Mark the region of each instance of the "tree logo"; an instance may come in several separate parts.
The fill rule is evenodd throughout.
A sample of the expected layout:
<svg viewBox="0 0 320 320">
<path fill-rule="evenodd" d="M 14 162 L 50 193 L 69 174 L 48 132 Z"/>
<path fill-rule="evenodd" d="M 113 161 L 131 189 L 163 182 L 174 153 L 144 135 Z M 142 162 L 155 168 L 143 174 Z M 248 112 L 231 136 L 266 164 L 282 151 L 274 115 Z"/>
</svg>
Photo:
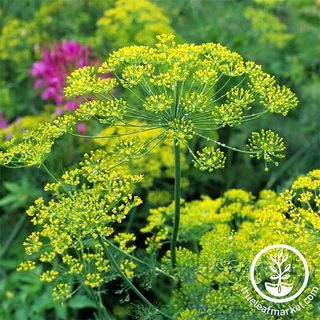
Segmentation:
<svg viewBox="0 0 320 320">
<path fill-rule="evenodd" d="M 263 298 L 271 302 L 281 303 L 288 302 L 298 297 L 305 289 L 307 285 L 309 277 L 309 269 L 305 258 L 298 250 L 290 246 L 283 244 L 277 244 L 266 247 L 257 254 L 252 263 L 250 270 L 250 276 L 252 284 L 257 293 Z"/>
</svg>

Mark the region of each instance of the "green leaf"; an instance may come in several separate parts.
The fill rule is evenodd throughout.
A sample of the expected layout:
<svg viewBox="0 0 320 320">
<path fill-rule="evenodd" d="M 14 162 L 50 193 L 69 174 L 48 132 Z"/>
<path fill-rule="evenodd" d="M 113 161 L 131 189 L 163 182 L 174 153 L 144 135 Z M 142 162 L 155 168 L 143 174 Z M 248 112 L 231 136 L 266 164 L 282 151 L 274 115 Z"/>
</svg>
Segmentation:
<svg viewBox="0 0 320 320">
<path fill-rule="evenodd" d="M 76 295 L 70 300 L 68 306 L 73 309 L 78 309 L 87 308 L 91 308 L 89 307 L 95 308 L 96 306 L 94 302 L 87 297 L 83 295 Z"/>
</svg>

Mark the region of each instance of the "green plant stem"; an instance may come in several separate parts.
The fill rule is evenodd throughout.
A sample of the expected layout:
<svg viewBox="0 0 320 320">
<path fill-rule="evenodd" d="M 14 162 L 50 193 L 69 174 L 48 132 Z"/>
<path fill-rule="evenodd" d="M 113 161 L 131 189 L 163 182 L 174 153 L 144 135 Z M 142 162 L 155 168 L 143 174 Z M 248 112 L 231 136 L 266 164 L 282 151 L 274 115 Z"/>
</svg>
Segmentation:
<svg viewBox="0 0 320 320">
<path fill-rule="evenodd" d="M 171 243 L 171 263 L 173 268 L 175 267 L 176 263 L 176 250 L 178 234 L 180 219 L 180 209 L 181 187 L 181 177 L 180 154 L 180 142 L 176 139 L 175 138 L 174 145 L 175 171 L 174 194 L 175 209 L 174 216 L 174 220 L 173 233 Z"/>
<path fill-rule="evenodd" d="M 156 272 L 160 273 L 165 276 L 169 277 L 173 280 L 176 280 L 176 278 L 168 273 L 159 268 L 158 267 L 149 265 L 149 264 L 142 260 L 124 251 L 118 247 L 108 240 L 104 238 L 103 239 L 104 241 L 108 243 L 108 245 L 109 245 L 122 254 L 135 261 L 149 268 L 151 268 L 155 270 Z"/>
<path fill-rule="evenodd" d="M 103 248 L 106 255 L 106 256 L 111 263 L 111 264 L 119 275 L 120 275 L 123 280 L 136 294 L 145 304 L 151 307 L 155 310 L 160 314 L 166 318 L 164 319 L 172 319 L 171 317 L 164 313 L 153 305 L 139 290 L 128 278 L 120 268 L 110 251 L 108 247 L 104 242 L 103 239 L 99 233 L 99 241 Z"/>
<path fill-rule="evenodd" d="M 96 305 L 96 308 L 98 315 L 99 320 L 111 320 L 111 319 L 108 315 L 104 306 L 97 298 L 93 290 L 94 289 L 89 288 L 85 286 L 84 287 L 85 289 L 94 301 Z"/>
<path fill-rule="evenodd" d="M 4 245 L 0 253 L 0 259 L 1 259 L 6 255 L 10 248 L 13 242 L 22 229 L 26 221 L 27 216 L 24 214 L 22 215 L 21 215 L 18 221 L 12 231 L 11 231 L 6 243 Z"/>
</svg>

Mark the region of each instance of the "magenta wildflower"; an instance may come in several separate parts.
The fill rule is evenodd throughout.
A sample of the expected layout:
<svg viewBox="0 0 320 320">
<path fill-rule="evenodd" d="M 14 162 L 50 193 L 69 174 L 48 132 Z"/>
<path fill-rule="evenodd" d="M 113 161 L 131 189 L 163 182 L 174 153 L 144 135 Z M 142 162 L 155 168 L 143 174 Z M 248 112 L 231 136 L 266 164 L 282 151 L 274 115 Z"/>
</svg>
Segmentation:
<svg viewBox="0 0 320 320">
<path fill-rule="evenodd" d="M 77 124 L 77 130 L 80 134 L 84 134 L 85 133 L 87 129 L 85 124 L 81 122 Z"/>
<path fill-rule="evenodd" d="M 46 47 L 43 51 L 41 60 L 35 61 L 30 72 L 32 76 L 35 80 L 34 84 L 34 88 L 38 90 L 42 90 L 41 96 L 43 100 L 52 101 L 57 105 L 56 114 L 60 114 L 67 110 L 73 110 L 77 108 L 78 104 L 76 101 L 68 101 L 64 95 L 64 89 L 66 78 L 73 70 L 85 66 L 98 63 L 98 59 L 92 55 L 91 48 L 82 45 L 74 41 L 68 41 L 66 40 L 59 43 L 54 43 L 51 48 Z"/>
<path fill-rule="evenodd" d="M 1 112 L 3 113 L 0 113 L 0 129 L 2 129 L 7 128 L 9 124 L 8 125 L 8 120 L 5 114 L 6 113 Z"/>
</svg>

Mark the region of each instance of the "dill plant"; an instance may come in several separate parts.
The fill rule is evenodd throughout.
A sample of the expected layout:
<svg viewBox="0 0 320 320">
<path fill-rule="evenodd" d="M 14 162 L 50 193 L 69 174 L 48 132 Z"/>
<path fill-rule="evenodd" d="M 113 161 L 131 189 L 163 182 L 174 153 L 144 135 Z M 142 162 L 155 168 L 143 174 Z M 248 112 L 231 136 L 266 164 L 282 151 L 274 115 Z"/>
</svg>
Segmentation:
<svg viewBox="0 0 320 320">
<path fill-rule="evenodd" d="M 128 172 L 127 163 L 146 157 L 154 149 L 164 142 L 171 143 L 174 154 L 174 219 L 171 238 L 170 258 L 173 271 L 176 265 L 176 250 L 180 220 L 181 198 L 181 149 L 190 153 L 196 168 L 210 172 L 224 167 L 226 158 L 223 149 L 230 149 L 264 161 L 266 170 L 271 162 L 278 166 L 278 159 L 282 159 L 285 146 L 282 137 L 270 130 L 255 132 L 249 137 L 245 148 L 230 146 L 221 141 L 212 138 L 212 134 L 222 128 L 237 126 L 258 118 L 269 112 L 284 115 L 297 106 L 298 100 L 291 90 L 277 84 L 274 77 L 264 72 L 260 66 L 251 61 L 244 61 L 242 57 L 219 44 L 176 44 L 173 35 L 160 35 L 155 46 L 132 46 L 122 48 L 112 53 L 100 67 L 87 66 L 74 71 L 68 78 L 65 93 L 69 98 L 81 98 L 83 102 L 73 114 L 66 114 L 49 123 L 42 124 L 37 130 L 12 139 L 5 144 L 6 150 L 0 152 L 0 160 L 3 165 L 14 167 L 37 165 L 45 167 L 44 162 L 56 140 L 64 134 L 93 139 L 117 139 L 109 152 L 94 152 L 86 158 L 79 168 L 67 172 L 61 179 L 45 188 L 54 193 L 54 199 L 45 204 L 40 198 L 28 211 L 34 224 L 42 227 L 42 231 L 31 234 L 24 244 L 28 254 L 40 253 L 43 246 L 51 248 L 40 261 L 53 262 L 56 255 L 60 255 L 63 270 L 52 270 L 42 276 L 44 280 L 53 281 L 61 275 L 63 280 L 53 290 L 57 300 L 70 297 L 73 291 L 68 277 L 75 278 L 81 285 L 90 289 L 99 287 L 111 266 L 145 303 L 158 312 L 133 284 L 131 280 L 136 263 L 142 263 L 131 255 L 132 250 L 125 245 L 133 236 L 124 235 L 118 236 L 113 227 L 114 223 L 123 221 L 131 209 L 141 202 L 131 194 L 135 185 L 142 178 Z M 95 120 L 108 128 L 115 127 L 125 128 L 124 133 L 105 135 L 78 135 L 74 130 L 76 123 Z M 209 145 L 200 150 L 192 150 L 191 139 L 204 139 Z M 126 258 L 116 261 L 110 248 L 120 251 Z M 121 243 L 115 248 L 107 237 L 111 235 Z M 20 269 L 32 269 L 36 266 L 30 261 L 22 265 Z M 139 135 L 145 132 L 154 132 L 150 138 L 140 140 Z M 66 252 L 71 251 L 81 255 L 76 257 Z M 108 79 L 103 74 L 112 74 Z M 46 237 L 45 245 L 41 237 Z M 102 255 L 107 257 L 106 263 Z M 98 302 L 98 310 L 102 309 Z"/>
<path fill-rule="evenodd" d="M 186 245 L 177 250 L 177 265 L 175 271 L 180 281 L 180 286 L 174 287 L 173 298 L 176 309 L 184 310 L 179 313 L 178 320 L 204 319 L 267 319 L 265 314 L 249 307 L 249 302 L 245 300 L 242 289 L 247 286 L 251 296 L 259 301 L 259 296 L 254 290 L 250 290 L 249 268 L 256 254 L 265 247 L 277 243 L 285 243 L 293 246 L 306 254 L 311 275 L 308 287 L 298 300 L 302 302 L 319 281 L 319 256 L 315 248 L 319 248 L 320 212 L 320 170 L 316 169 L 296 179 L 289 188 L 279 193 L 269 190 L 262 190 L 257 197 L 247 191 L 239 189 L 230 189 L 214 200 L 207 196 L 201 199 L 183 203 L 181 217 L 180 240 L 185 244 L 191 243 L 195 241 L 198 246 L 196 250 L 190 250 Z M 152 235 L 147 241 L 151 248 L 156 245 L 159 250 L 170 236 L 170 225 L 173 209 L 169 206 L 151 210 L 147 226 L 142 231 L 151 231 Z M 318 309 L 316 305 L 319 301 L 319 297 L 315 297 L 313 303 L 294 315 L 294 319 L 312 319 L 318 317 Z M 170 258 L 167 254 L 162 260 L 170 271 Z M 265 265 L 262 269 L 266 274 L 270 273 L 269 265 Z M 290 308 L 290 303 L 283 303 L 281 309 Z M 294 265 L 295 271 L 302 266 Z M 301 271 L 295 274 L 305 274 Z M 268 315 L 273 319 L 278 318 Z"/>
</svg>

